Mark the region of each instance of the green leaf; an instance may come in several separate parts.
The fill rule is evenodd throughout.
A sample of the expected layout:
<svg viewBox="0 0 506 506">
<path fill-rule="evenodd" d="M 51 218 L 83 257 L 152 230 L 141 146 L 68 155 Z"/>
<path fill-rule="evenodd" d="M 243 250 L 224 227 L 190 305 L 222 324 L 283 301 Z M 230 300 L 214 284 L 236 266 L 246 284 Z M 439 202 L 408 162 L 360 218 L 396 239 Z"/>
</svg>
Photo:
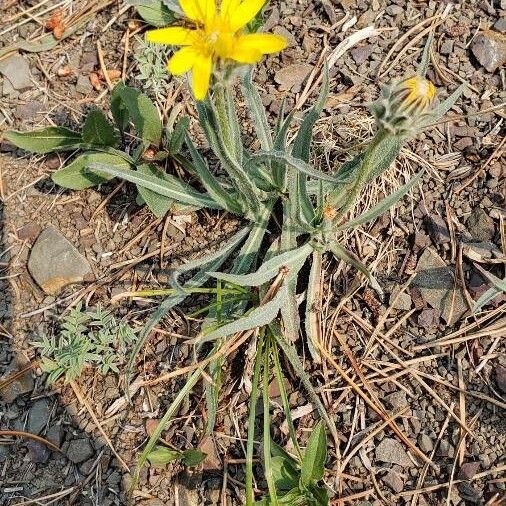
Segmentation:
<svg viewBox="0 0 506 506">
<path fill-rule="evenodd" d="M 113 177 L 105 174 L 101 174 L 87 169 L 93 163 L 102 163 L 116 166 L 120 170 L 128 170 L 131 166 L 125 159 L 117 155 L 100 152 L 89 151 L 77 156 L 72 162 L 58 170 L 52 174 L 52 180 L 60 186 L 74 190 L 80 190 L 96 186 L 109 180 Z"/>
<path fill-rule="evenodd" d="M 182 455 L 182 463 L 188 467 L 194 467 L 198 465 L 204 461 L 207 456 L 207 454 L 197 449 L 189 449 L 184 451 Z"/>
<path fill-rule="evenodd" d="M 424 119 L 420 123 L 420 128 L 422 129 L 428 126 L 442 118 L 453 106 L 462 94 L 466 85 L 462 83 L 449 97 L 437 106 L 433 108 L 429 115 Z"/>
<path fill-rule="evenodd" d="M 156 446 L 153 450 L 149 452 L 146 457 L 152 465 L 158 466 L 162 466 L 181 458 L 183 454 L 179 451 L 174 450 L 161 446 Z"/>
<path fill-rule="evenodd" d="M 89 144 L 105 146 L 115 146 L 118 140 L 115 134 L 114 129 L 100 109 L 94 108 L 87 116 L 83 127 L 82 136 L 84 142 Z"/>
<path fill-rule="evenodd" d="M 226 324 L 211 332 L 195 339 L 194 341 L 200 343 L 206 342 L 229 336 L 236 333 L 262 327 L 272 322 L 278 314 L 282 305 L 286 303 L 287 292 L 285 287 L 281 287 L 275 296 L 270 301 L 255 308 L 246 315 L 230 323 Z"/>
<path fill-rule="evenodd" d="M 420 180 L 425 170 L 422 170 L 403 186 L 379 202 L 376 206 L 338 227 L 337 227 L 336 231 L 342 231 L 359 226 L 375 219 L 381 215 L 394 205 L 408 193 Z"/>
<path fill-rule="evenodd" d="M 172 24 L 175 19 L 174 15 L 168 7 L 160 0 L 127 0 L 127 4 L 135 6 L 142 19 L 152 26 L 163 27 Z"/>
<path fill-rule="evenodd" d="M 324 469 L 327 453 L 327 445 L 325 427 L 322 421 L 321 421 L 316 424 L 311 433 L 304 455 L 301 468 L 301 474 L 300 481 L 304 486 L 308 486 L 323 479 Z"/>
<path fill-rule="evenodd" d="M 306 244 L 298 248 L 283 253 L 272 258 L 266 262 L 254 273 L 244 275 L 223 273 L 219 272 L 210 272 L 209 275 L 216 278 L 233 283 L 240 286 L 259 286 L 273 279 L 279 272 L 282 267 L 288 267 L 290 271 L 299 269 L 313 249 L 310 243 Z"/>
<path fill-rule="evenodd" d="M 158 218 L 161 218 L 165 216 L 171 207 L 174 201 L 170 198 L 159 194 L 140 185 L 137 185 L 137 189 L 140 195 L 153 214 Z M 155 177 L 162 182 L 170 181 L 167 174 L 161 170 L 156 166 L 152 164 L 143 164 L 137 167 L 137 171 L 143 174 Z"/>
<path fill-rule="evenodd" d="M 129 117 L 135 126 L 137 132 L 145 144 L 152 144 L 156 146 L 160 144 L 162 133 L 162 124 L 157 109 L 151 100 L 144 94 L 135 88 L 127 86 L 122 83 L 118 83 L 112 92 L 111 110 L 120 130 L 123 131 L 126 127 Z"/>
<path fill-rule="evenodd" d="M 173 156 L 180 153 L 189 126 L 190 120 L 188 117 L 183 117 L 176 123 L 173 131 L 170 137 L 168 149 L 170 154 Z"/>
<path fill-rule="evenodd" d="M 112 166 L 100 163 L 92 163 L 90 168 L 99 172 L 122 178 L 137 185 L 141 186 L 161 195 L 165 196 L 184 204 L 197 207 L 205 207 L 213 209 L 222 209 L 219 205 L 207 195 L 201 193 L 174 177 L 166 174 L 166 180 L 161 180 L 157 177 L 151 175 L 143 174 L 137 171 L 129 170 L 120 170 Z"/>
<path fill-rule="evenodd" d="M 84 142 L 80 133 L 76 132 L 64 127 L 49 127 L 28 132 L 7 131 L 4 135 L 4 139 L 8 140 L 16 146 L 27 151 L 42 154 L 58 151 L 70 151 L 83 146 Z"/>
</svg>

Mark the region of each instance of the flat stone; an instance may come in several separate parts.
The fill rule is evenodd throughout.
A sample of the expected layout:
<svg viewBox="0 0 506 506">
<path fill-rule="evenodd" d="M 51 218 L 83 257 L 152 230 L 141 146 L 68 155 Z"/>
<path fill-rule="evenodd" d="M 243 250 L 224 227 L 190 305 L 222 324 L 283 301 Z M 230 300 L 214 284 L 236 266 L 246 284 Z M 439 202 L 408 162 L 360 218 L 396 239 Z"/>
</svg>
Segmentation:
<svg viewBox="0 0 506 506">
<path fill-rule="evenodd" d="M 87 76 L 80 74 L 78 77 L 76 85 L 76 92 L 81 94 L 83 95 L 87 95 L 93 91 L 93 87 L 88 76 Z"/>
<path fill-rule="evenodd" d="M 81 463 L 89 459 L 94 455 L 94 451 L 88 439 L 83 438 L 81 439 L 75 439 L 70 442 L 66 452 L 67 458 L 75 464 Z"/>
<path fill-rule="evenodd" d="M 42 103 L 38 101 L 31 101 L 20 105 L 15 108 L 14 114 L 18 119 L 23 120 L 28 120 L 32 121 L 36 119 L 36 115 L 43 109 Z"/>
<path fill-rule="evenodd" d="M 26 372 L 26 373 L 16 379 L 0 390 L 0 396 L 4 402 L 11 403 L 20 396 L 32 392 L 34 385 L 34 381 L 30 370 Z M 16 361 L 14 361 L 9 365 L 8 370 L 2 379 L 6 379 L 14 374 L 18 371 L 23 369 L 24 365 Z"/>
<path fill-rule="evenodd" d="M 63 440 L 63 437 L 64 433 L 63 428 L 61 424 L 56 424 L 58 425 L 51 425 L 48 429 L 46 435 L 46 439 L 55 445 L 55 446 L 60 447 Z"/>
<path fill-rule="evenodd" d="M 366 45 L 364 46 L 358 47 L 351 50 L 350 53 L 353 59 L 357 65 L 361 65 L 363 63 L 368 60 L 373 50 L 373 45 Z"/>
<path fill-rule="evenodd" d="M 471 480 L 478 471 L 480 467 L 480 462 L 468 462 L 461 465 L 458 475 L 456 479 Z"/>
<path fill-rule="evenodd" d="M 427 230 L 432 241 L 435 245 L 439 245 L 451 242 L 450 233 L 446 221 L 438 215 L 434 214 L 430 214 L 425 217 L 424 222 L 426 226 Z"/>
<path fill-rule="evenodd" d="M 423 309 L 417 318 L 417 322 L 419 326 L 429 331 L 436 328 L 439 324 L 441 314 L 440 314 L 439 310 L 431 308 L 426 308 L 428 309 Z"/>
<path fill-rule="evenodd" d="M 399 390 L 390 394 L 385 397 L 385 402 L 393 409 L 400 409 L 408 405 L 406 394 L 403 390 Z"/>
<path fill-rule="evenodd" d="M 397 464 L 403 467 L 411 467 L 413 464 L 402 444 L 396 440 L 391 438 L 384 438 L 377 446 L 375 452 L 376 460 L 387 463 Z"/>
<path fill-rule="evenodd" d="M 491 30 L 485 30 L 477 35 L 474 39 L 471 48 L 474 55 L 480 64 L 489 72 L 493 73 L 497 69 L 506 63 L 506 36 L 502 33 Z"/>
<path fill-rule="evenodd" d="M 402 491 L 404 487 L 404 482 L 400 474 L 395 471 L 391 470 L 385 475 L 381 479 L 381 481 L 391 488 L 396 494 Z"/>
<path fill-rule="evenodd" d="M 500 366 L 502 365 L 497 365 L 495 368 L 495 377 L 498 388 L 504 393 L 506 394 L 506 367 Z"/>
<path fill-rule="evenodd" d="M 494 29 L 499 32 L 504 33 L 506 32 L 506 18 L 504 17 L 502 17 L 498 19 L 493 26 Z"/>
<path fill-rule="evenodd" d="M 31 250 L 28 262 L 28 269 L 30 273 L 39 286 L 49 295 L 56 295 L 64 287 L 70 284 L 82 282 L 86 276 L 92 274 L 91 268 L 88 262 L 70 242 L 53 226 L 50 226 L 41 232 Z"/>
<path fill-rule="evenodd" d="M 27 431 L 31 433 L 36 435 L 40 434 L 49 421 L 50 414 L 50 410 L 49 403 L 44 399 L 40 399 L 35 402 L 30 409 L 28 414 L 27 427 Z"/>
<path fill-rule="evenodd" d="M 20 240 L 27 240 L 32 241 L 41 233 L 41 228 L 38 224 L 34 222 L 30 222 L 23 226 L 17 231 L 17 235 Z"/>
<path fill-rule="evenodd" d="M 433 450 L 434 446 L 434 444 L 432 440 L 429 436 L 425 434 L 421 434 L 418 439 L 418 445 L 421 451 L 425 453 L 429 453 Z"/>
<path fill-rule="evenodd" d="M 425 249 L 418 262 L 416 270 L 417 274 L 413 280 L 413 284 L 420 292 L 421 297 L 433 308 L 439 311 L 443 319 L 447 324 L 451 325 L 457 321 L 467 310 L 467 305 L 461 289 L 455 282 L 455 270 L 452 266 L 447 266 L 441 257 L 430 247 Z"/>
<path fill-rule="evenodd" d="M 282 68 L 275 73 L 275 81 L 280 85 L 279 87 L 280 91 L 288 91 L 296 88 L 300 88 L 305 80 L 307 78 L 313 67 L 307 64 L 294 64 Z"/>
<path fill-rule="evenodd" d="M 390 297 L 390 304 L 393 308 L 398 310 L 409 311 L 412 305 L 412 301 L 411 297 L 407 292 L 403 292 L 398 295 L 394 290 Z"/>
<path fill-rule="evenodd" d="M 26 441 L 26 447 L 28 450 L 28 457 L 32 463 L 46 463 L 49 459 L 51 453 L 46 445 L 37 441 L 31 440 Z"/>
<path fill-rule="evenodd" d="M 467 221 L 467 227 L 473 238 L 477 240 L 486 242 L 492 240 L 495 234 L 495 229 L 494 222 L 483 209 L 479 207 L 475 207 L 472 211 Z"/>
<path fill-rule="evenodd" d="M 21 92 L 33 87 L 33 83 L 31 79 L 29 64 L 26 58 L 20 55 L 14 55 L 0 61 L 0 72 L 9 83 L 14 90 Z M 4 84 L 4 94 L 5 92 L 5 82 Z"/>
</svg>

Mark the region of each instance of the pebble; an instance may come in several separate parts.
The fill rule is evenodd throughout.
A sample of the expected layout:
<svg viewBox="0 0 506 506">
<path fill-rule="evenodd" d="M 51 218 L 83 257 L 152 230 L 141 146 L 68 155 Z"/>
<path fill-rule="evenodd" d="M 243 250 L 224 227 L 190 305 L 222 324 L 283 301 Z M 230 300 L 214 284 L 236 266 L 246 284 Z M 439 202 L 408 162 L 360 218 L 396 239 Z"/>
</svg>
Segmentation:
<svg viewBox="0 0 506 506">
<path fill-rule="evenodd" d="M 70 242 L 53 226 L 50 226 L 41 232 L 31 250 L 28 262 L 28 269 L 30 273 L 39 286 L 49 295 L 55 295 L 59 293 L 62 288 L 70 284 L 82 282 L 86 276 L 91 274 L 91 268 L 88 262 Z"/>
<path fill-rule="evenodd" d="M 494 222 L 483 209 L 479 207 L 475 207 L 468 218 L 466 225 L 474 239 L 485 242 L 492 241 L 495 234 L 495 229 Z"/>
<path fill-rule="evenodd" d="M 412 301 L 411 297 L 407 292 L 403 292 L 397 296 L 394 291 L 390 297 L 390 303 L 394 309 L 406 311 L 410 310 L 412 305 Z"/>
<path fill-rule="evenodd" d="M 284 91 L 300 89 L 303 83 L 311 71 L 313 67 L 307 64 L 294 64 L 282 68 L 275 73 L 275 81 L 280 85 L 279 87 L 280 91 Z"/>
<path fill-rule="evenodd" d="M 390 470 L 385 476 L 381 478 L 381 481 L 391 488 L 396 494 L 402 491 L 404 487 L 404 482 L 400 474 L 395 471 Z"/>
<path fill-rule="evenodd" d="M 384 438 L 377 446 L 375 452 L 376 460 L 388 463 L 397 464 L 403 467 L 408 467 L 412 466 L 412 462 L 402 444 L 395 439 L 389 438 Z"/>
<path fill-rule="evenodd" d="M 75 439 L 70 442 L 68 447 L 66 453 L 68 459 L 75 464 L 81 463 L 89 459 L 94 455 L 94 451 L 88 439 L 83 438 L 81 439 Z"/>
<path fill-rule="evenodd" d="M 495 378 L 497 385 L 499 389 L 502 393 L 506 394 L 506 367 L 505 367 L 501 365 L 497 365 L 495 368 Z"/>
<path fill-rule="evenodd" d="M 36 435 L 40 434 L 46 425 L 49 421 L 50 414 L 50 410 L 48 402 L 44 399 L 40 399 L 35 402 L 30 409 L 28 415 L 27 427 L 27 431 L 31 433 Z"/>
<path fill-rule="evenodd" d="M 425 453 L 430 453 L 433 449 L 434 447 L 432 439 L 429 436 L 425 434 L 421 434 L 418 439 L 418 445 L 421 451 Z"/>
<path fill-rule="evenodd" d="M 506 63 L 506 36 L 502 33 L 491 30 L 486 30 L 479 33 L 474 39 L 471 48 L 474 55 L 478 61 L 487 71 L 492 73 Z"/>
<path fill-rule="evenodd" d="M 3 401 L 7 403 L 11 403 L 19 397 L 32 391 L 34 387 L 34 381 L 31 372 L 29 371 L 8 384 L 0 390 L 0 395 Z M 21 370 L 23 366 L 14 361 L 8 368 L 7 378 L 15 371 Z"/>
<path fill-rule="evenodd" d="M 81 73 L 78 77 L 76 85 L 76 92 L 82 94 L 82 95 L 86 95 L 90 94 L 93 90 L 93 87 L 88 77 L 88 76 L 83 75 Z"/>
<path fill-rule="evenodd" d="M 400 409 L 408 405 L 406 394 L 403 390 L 399 390 L 388 395 L 385 398 L 386 403 L 393 409 Z"/>
<path fill-rule="evenodd" d="M 468 462 L 461 465 L 458 475 L 456 479 L 471 480 L 478 471 L 480 466 L 480 462 Z"/>
<path fill-rule="evenodd" d="M 432 241 L 435 245 L 439 245 L 444 244 L 451 242 L 449 230 L 446 221 L 440 216 L 436 214 L 430 214 L 425 217 L 424 222 L 427 228 L 427 230 Z"/>
<path fill-rule="evenodd" d="M 12 86 L 13 90 L 20 91 L 24 91 L 33 87 L 30 71 L 29 64 L 25 57 L 18 55 L 14 55 L 0 61 L 0 72 L 9 82 L 10 86 Z M 5 93 L 5 82 L 4 84 L 4 95 Z"/>
</svg>

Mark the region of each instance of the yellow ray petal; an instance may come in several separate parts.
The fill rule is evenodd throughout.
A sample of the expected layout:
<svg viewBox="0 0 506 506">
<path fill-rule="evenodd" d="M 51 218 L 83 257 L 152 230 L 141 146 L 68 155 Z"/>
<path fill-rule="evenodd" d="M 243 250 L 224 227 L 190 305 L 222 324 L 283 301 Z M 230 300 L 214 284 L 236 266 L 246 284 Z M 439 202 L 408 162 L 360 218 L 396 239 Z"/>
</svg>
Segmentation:
<svg viewBox="0 0 506 506">
<path fill-rule="evenodd" d="M 242 47 L 238 44 L 236 44 L 231 52 L 228 57 L 238 62 L 248 64 L 253 64 L 259 61 L 262 57 L 262 53 L 256 49 L 252 47 L 250 48 L 246 47 Z"/>
<path fill-rule="evenodd" d="M 184 47 L 176 52 L 169 61 L 167 66 L 169 71 L 174 75 L 179 75 L 189 71 L 194 65 L 197 54 L 193 47 Z"/>
<path fill-rule="evenodd" d="M 179 4 L 185 15 L 188 19 L 199 22 L 203 23 L 205 21 L 201 14 L 200 6 L 199 5 L 198 0 L 179 0 Z"/>
<path fill-rule="evenodd" d="M 230 24 L 232 31 L 236 31 L 248 24 L 258 13 L 262 8 L 266 0 L 243 0 L 237 7 L 236 9 L 229 11 L 229 18 Z"/>
<path fill-rule="evenodd" d="M 234 12 L 235 8 L 236 10 L 240 3 L 240 0 L 223 0 L 221 1 L 220 10 L 220 16 L 221 14 L 222 18 L 226 18 L 229 17 L 229 13 Z"/>
<path fill-rule="evenodd" d="M 199 15 L 202 20 L 203 24 L 209 24 L 214 18 L 216 14 L 216 9 L 215 0 L 195 0 L 199 11 Z"/>
<path fill-rule="evenodd" d="M 192 87 L 196 100 L 202 100 L 206 97 L 209 87 L 212 69 L 212 60 L 210 56 L 203 56 L 199 55 L 195 59 L 192 72 Z"/>
<path fill-rule="evenodd" d="M 192 39 L 191 35 L 193 31 L 188 29 L 177 26 L 173 26 L 165 28 L 158 29 L 147 31 L 145 37 L 146 41 L 160 44 L 171 45 L 189 45 L 192 43 Z"/>
<path fill-rule="evenodd" d="M 242 50 L 255 50 L 262 54 L 268 54 L 278 52 L 286 48 L 288 44 L 287 40 L 283 36 L 267 33 L 255 33 L 253 34 L 248 34 L 242 35 L 237 38 L 236 48 Z"/>
</svg>

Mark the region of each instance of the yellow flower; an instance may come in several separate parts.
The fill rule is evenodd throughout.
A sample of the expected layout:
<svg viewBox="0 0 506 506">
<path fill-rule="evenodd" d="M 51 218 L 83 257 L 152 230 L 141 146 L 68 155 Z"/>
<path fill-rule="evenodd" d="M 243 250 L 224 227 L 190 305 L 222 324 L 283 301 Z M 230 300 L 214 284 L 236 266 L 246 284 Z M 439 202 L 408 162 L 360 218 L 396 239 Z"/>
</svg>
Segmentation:
<svg viewBox="0 0 506 506">
<path fill-rule="evenodd" d="M 413 114 L 421 114 L 425 112 L 432 103 L 436 93 L 436 89 L 432 82 L 420 76 L 415 76 L 404 80 L 397 85 L 393 93 L 393 96 L 397 105 L 397 112 L 404 115 Z"/>
<path fill-rule="evenodd" d="M 178 0 L 186 17 L 192 23 L 193 27 L 174 26 L 148 31 L 145 39 L 150 42 L 183 47 L 172 56 L 168 63 L 168 69 L 174 76 L 192 71 L 192 89 L 197 100 L 203 100 L 207 94 L 214 62 L 231 60 L 243 64 L 252 64 L 258 62 L 263 55 L 280 51 L 288 45 L 285 37 L 264 33 L 244 33 L 243 29 L 260 11 L 266 0 L 222 0 L 218 10 L 214 0 Z"/>
</svg>

